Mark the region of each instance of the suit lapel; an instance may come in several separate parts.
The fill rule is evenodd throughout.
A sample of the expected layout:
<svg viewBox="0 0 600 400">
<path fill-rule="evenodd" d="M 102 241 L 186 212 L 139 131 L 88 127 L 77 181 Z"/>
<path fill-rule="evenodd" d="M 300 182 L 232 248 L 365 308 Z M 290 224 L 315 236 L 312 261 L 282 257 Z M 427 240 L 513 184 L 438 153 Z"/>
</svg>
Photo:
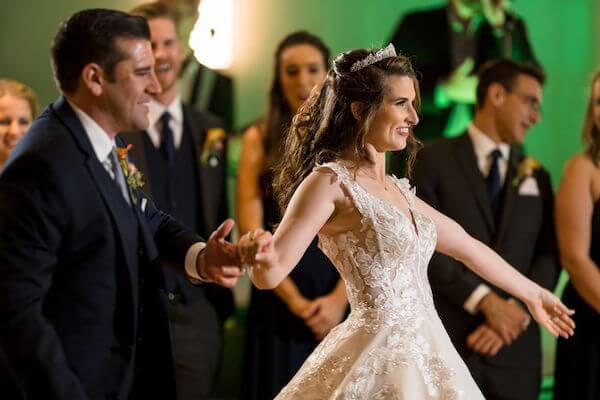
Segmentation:
<svg viewBox="0 0 600 400">
<path fill-rule="evenodd" d="M 98 159 L 82 125 L 75 113 L 64 97 L 61 97 L 53 106 L 54 111 L 58 117 L 66 126 L 74 138 L 81 150 L 86 156 L 85 165 L 90 175 L 92 180 L 96 186 L 117 230 L 117 234 L 125 255 L 125 263 L 126 263 L 131 285 L 134 286 L 137 281 L 137 271 L 134 271 L 134 257 L 136 257 L 137 249 L 128 247 L 125 237 L 127 231 L 126 226 L 128 219 L 126 213 L 130 212 L 130 209 L 118 188 L 112 180 Z M 134 298 L 134 307 L 137 303 L 137 291 L 132 289 L 132 295 Z"/>
<path fill-rule="evenodd" d="M 458 161 L 465 177 L 471 187 L 471 191 L 475 197 L 479 208 L 491 233 L 495 232 L 496 228 L 491 204 L 484 179 L 479 169 L 472 142 L 466 132 L 455 140 L 455 149 Z"/>
<path fill-rule="evenodd" d="M 216 220 L 217 216 L 210 209 L 210 197 L 215 188 L 209 187 L 210 181 L 207 176 L 210 171 L 206 171 L 207 167 L 203 166 L 201 159 L 206 133 L 206 129 L 198 124 L 191 116 L 191 111 L 188 105 L 183 105 L 184 129 L 189 129 L 190 134 L 192 140 L 194 152 L 194 157 L 197 170 L 197 192 L 200 200 L 201 214 L 201 222 L 200 226 L 209 227 L 216 226 Z"/>
<path fill-rule="evenodd" d="M 502 204 L 501 214 L 499 219 L 498 232 L 496 236 L 496 243 L 498 243 L 505 233 L 509 221 L 510 221 L 514 205 L 518 192 L 518 188 L 513 185 L 512 182 L 516 174 L 518 167 L 518 163 L 522 156 L 521 151 L 515 146 L 511 146 L 506 176 L 504 183 L 504 196 Z"/>
</svg>

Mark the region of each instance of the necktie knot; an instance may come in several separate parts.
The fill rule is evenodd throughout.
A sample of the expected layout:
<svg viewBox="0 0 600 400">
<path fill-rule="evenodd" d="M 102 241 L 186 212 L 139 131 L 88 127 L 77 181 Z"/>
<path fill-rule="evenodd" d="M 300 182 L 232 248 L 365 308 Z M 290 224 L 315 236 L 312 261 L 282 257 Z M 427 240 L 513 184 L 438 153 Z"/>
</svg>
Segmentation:
<svg viewBox="0 0 600 400">
<path fill-rule="evenodd" d="M 492 162 L 493 163 L 497 162 L 501 157 L 502 159 L 502 154 L 500 150 L 497 148 L 496 148 L 489 153 L 489 157 L 491 158 Z"/>
</svg>

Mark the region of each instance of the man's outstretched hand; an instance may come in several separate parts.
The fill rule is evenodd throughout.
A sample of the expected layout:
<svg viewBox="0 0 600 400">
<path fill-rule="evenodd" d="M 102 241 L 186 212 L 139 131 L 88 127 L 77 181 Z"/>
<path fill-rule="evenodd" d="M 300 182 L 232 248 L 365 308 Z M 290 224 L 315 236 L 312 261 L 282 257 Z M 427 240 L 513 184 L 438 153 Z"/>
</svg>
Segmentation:
<svg viewBox="0 0 600 400">
<path fill-rule="evenodd" d="M 233 288 L 236 284 L 239 277 L 244 273 L 237 253 L 236 246 L 229 242 L 225 239 L 232 229 L 235 223 L 232 219 L 227 219 L 212 233 L 197 261 L 197 270 L 200 277 L 204 280 L 216 283 L 224 287 Z"/>
</svg>

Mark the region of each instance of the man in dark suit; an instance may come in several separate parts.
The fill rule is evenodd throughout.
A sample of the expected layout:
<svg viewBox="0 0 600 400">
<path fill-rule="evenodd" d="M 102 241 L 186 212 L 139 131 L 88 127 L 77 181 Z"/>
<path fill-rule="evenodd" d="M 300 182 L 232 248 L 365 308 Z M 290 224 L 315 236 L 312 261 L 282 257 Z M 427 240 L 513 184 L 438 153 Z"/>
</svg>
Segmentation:
<svg viewBox="0 0 600 400">
<path fill-rule="evenodd" d="M 416 136 L 424 142 L 447 135 L 453 135 L 463 131 L 467 121 L 471 119 L 477 81 L 476 71 L 487 61 L 500 58 L 534 62 L 535 58 L 528 39 L 524 21 L 514 14 L 504 9 L 504 2 L 493 0 L 468 1 L 462 0 L 449 0 L 448 6 L 406 14 L 390 40 L 403 55 L 410 57 L 414 67 L 420 74 L 420 86 L 421 102 L 420 123 L 415 129 Z M 390 170 L 398 173 L 404 169 L 404 161 L 401 153 L 394 153 L 391 157 Z"/>
<path fill-rule="evenodd" d="M 201 64 L 194 58 L 193 54 L 189 54 L 185 59 L 181 75 L 183 92 L 182 96 L 183 100 L 198 109 L 206 110 L 218 116 L 224 120 L 227 131 L 232 131 L 234 127 L 234 84 L 232 78 L 220 72 L 211 69 Z"/>
<path fill-rule="evenodd" d="M 418 195 L 438 210 L 457 221 L 468 233 L 491 247 L 507 261 L 525 275 L 546 288 L 553 289 L 559 273 L 553 222 L 553 194 L 549 175 L 539 164 L 523 154 L 520 147 L 529 128 L 539 121 L 544 75 L 537 67 L 504 60 L 484 65 L 477 89 L 477 109 L 473 122 L 462 136 L 438 140 L 428 145 L 418 154 L 414 172 L 414 179 Z M 454 343 L 487 399 L 537 399 L 540 385 L 541 365 L 540 332 L 537 324 L 530 324 L 530 318 L 523 306 L 499 289 L 485 282 L 457 261 L 436 253 L 430 263 L 429 274 L 437 309 Z"/>
<path fill-rule="evenodd" d="M 163 2 L 144 3 L 132 10 L 130 14 L 144 17 L 149 24 L 155 61 L 155 72 L 162 89 L 149 103 L 149 126 L 145 132 L 124 133 L 120 135 L 125 141 L 133 145 L 132 154 L 137 166 L 146 178 L 145 191 L 154 201 L 158 208 L 173 216 L 195 231 L 206 236 L 218 226 L 218 221 L 227 218 L 227 202 L 225 182 L 226 166 L 226 147 L 225 132 L 221 120 L 208 112 L 195 110 L 181 101 L 177 78 L 183 61 L 183 46 L 177 35 L 175 13 Z M 208 398 L 211 386 L 215 378 L 222 352 L 223 336 L 223 322 L 234 312 L 233 295 L 231 290 L 208 284 L 195 286 L 184 277 L 172 271 L 164 270 L 165 280 L 165 302 L 168 306 L 168 312 L 178 399 L 202 400 Z"/>
<path fill-rule="evenodd" d="M 88 399 L 175 398 L 166 320 L 162 317 L 156 291 L 163 277 L 155 269 L 159 258 L 191 279 L 213 281 L 232 288 L 241 273 L 234 246 L 223 240 L 232 227 L 232 221 L 225 222 L 207 242 L 166 214 L 158 210 L 139 188 L 139 177 L 127 162 L 125 150 L 115 148 L 116 132 L 145 129 L 148 125 L 147 102 L 161 90 L 155 76 L 149 29 L 145 20 L 118 11 L 95 9 L 76 13 L 62 24 L 54 40 L 52 54 L 55 76 L 63 95 L 34 122 L 26 138 L 15 148 L 0 177 L 0 340 L 13 372 L 27 399 Z"/>
</svg>

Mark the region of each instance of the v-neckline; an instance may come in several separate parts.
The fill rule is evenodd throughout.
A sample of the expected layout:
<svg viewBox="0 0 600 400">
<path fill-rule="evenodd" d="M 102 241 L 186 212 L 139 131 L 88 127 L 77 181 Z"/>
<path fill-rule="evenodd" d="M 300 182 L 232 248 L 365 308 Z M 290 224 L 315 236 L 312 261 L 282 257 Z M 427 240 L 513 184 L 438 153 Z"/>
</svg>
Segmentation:
<svg viewBox="0 0 600 400">
<path fill-rule="evenodd" d="M 420 233 L 418 228 L 416 219 L 415 214 L 411 206 L 407 197 L 401 189 L 397 185 L 394 181 L 394 185 L 398 190 L 407 203 L 408 215 L 405 213 L 398 207 L 389 201 L 378 196 L 370 192 L 362 185 L 355 179 L 356 184 L 365 192 L 371 197 L 378 201 L 382 203 L 386 206 L 390 208 L 396 213 L 401 215 L 411 227 L 411 229 L 416 238 L 419 239 L 420 237 Z"/>
<path fill-rule="evenodd" d="M 359 188 L 372 198 L 382 203 L 386 206 L 390 208 L 396 213 L 401 215 L 411 227 L 411 230 L 417 239 L 420 239 L 420 233 L 419 229 L 417 225 L 417 220 L 413 209 L 407 196 L 398 185 L 396 181 L 397 178 L 391 176 L 394 185 L 397 189 L 406 202 L 408 210 L 408 215 L 406 214 L 396 206 L 387 200 L 375 195 L 369 191 L 356 179 L 352 179 L 351 175 L 349 171 L 346 166 L 340 163 L 336 163 L 343 168 L 348 177 L 354 181 Z M 386 174 L 386 180 L 389 176 Z"/>
</svg>

